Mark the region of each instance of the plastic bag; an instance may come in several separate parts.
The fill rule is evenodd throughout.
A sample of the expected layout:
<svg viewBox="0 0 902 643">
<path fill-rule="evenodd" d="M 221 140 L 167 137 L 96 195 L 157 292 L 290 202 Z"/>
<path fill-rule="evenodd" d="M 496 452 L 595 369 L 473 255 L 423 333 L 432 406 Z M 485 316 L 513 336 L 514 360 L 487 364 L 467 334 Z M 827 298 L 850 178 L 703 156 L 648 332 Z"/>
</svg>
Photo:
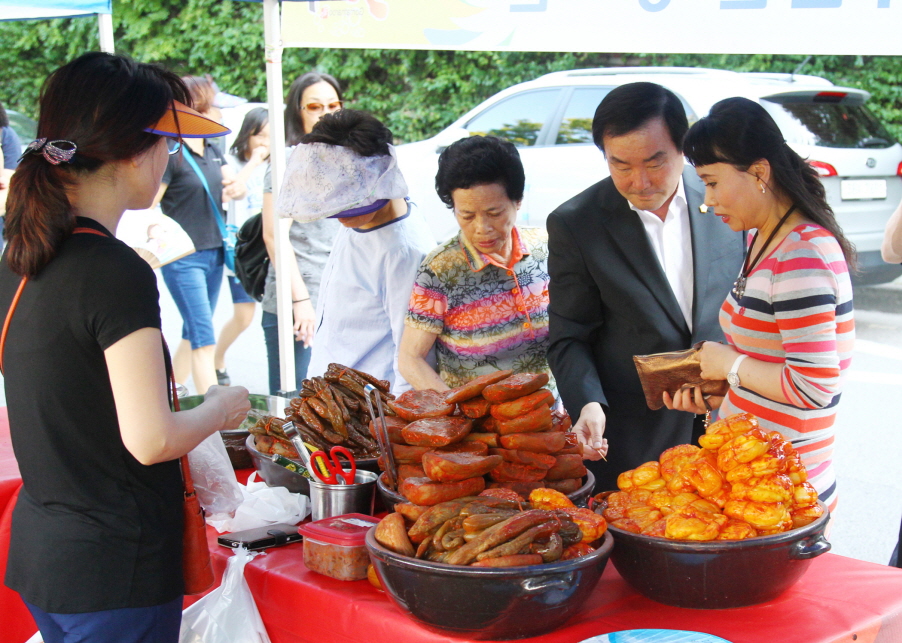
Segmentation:
<svg viewBox="0 0 902 643">
<path fill-rule="evenodd" d="M 211 435 L 188 453 L 190 471 L 197 494 L 198 499 L 206 514 L 212 518 L 219 519 L 231 516 L 243 501 L 243 496 L 221 436 L 218 432 Z"/>
<path fill-rule="evenodd" d="M 248 479 L 247 486 L 237 485 L 243 496 L 243 501 L 232 517 L 224 516 L 220 517 L 212 516 L 207 519 L 207 523 L 217 529 L 219 533 L 240 531 L 279 523 L 296 524 L 302 521 L 310 512 L 310 502 L 306 496 L 290 492 L 284 487 L 268 487 L 265 482 L 255 480 L 258 472 L 254 471 Z"/>
<path fill-rule="evenodd" d="M 250 553 L 246 548 L 238 548 L 228 561 L 226 571 L 220 586 L 184 610 L 180 630 L 179 643 L 271 643 L 267 633 L 244 575 L 245 566 L 259 553 Z"/>
</svg>

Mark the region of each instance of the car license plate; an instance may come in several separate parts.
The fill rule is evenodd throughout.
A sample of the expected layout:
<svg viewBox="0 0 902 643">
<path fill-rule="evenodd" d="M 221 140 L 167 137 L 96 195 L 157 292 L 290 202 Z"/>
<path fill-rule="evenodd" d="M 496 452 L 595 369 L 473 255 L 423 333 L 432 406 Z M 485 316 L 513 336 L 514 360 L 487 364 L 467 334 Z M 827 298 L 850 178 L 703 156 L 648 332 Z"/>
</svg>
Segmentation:
<svg viewBox="0 0 902 643">
<path fill-rule="evenodd" d="M 885 179 L 877 180 L 841 180 L 841 200 L 885 199 L 887 196 L 887 184 Z"/>
</svg>

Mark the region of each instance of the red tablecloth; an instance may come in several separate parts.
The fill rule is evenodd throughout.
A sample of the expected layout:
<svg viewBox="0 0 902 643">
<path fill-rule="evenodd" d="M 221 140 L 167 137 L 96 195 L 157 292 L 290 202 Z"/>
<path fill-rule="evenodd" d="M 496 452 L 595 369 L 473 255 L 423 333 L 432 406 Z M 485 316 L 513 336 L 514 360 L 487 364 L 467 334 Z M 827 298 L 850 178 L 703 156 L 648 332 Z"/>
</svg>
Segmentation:
<svg viewBox="0 0 902 643">
<path fill-rule="evenodd" d="M 689 610 L 665 606 L 642 597 L 628 587 L 610 563 L 596 589 L 579 614 L 562 629 L 531 641 L 546 643 L 574 643 L 602 633 L 635 628 L 685 629 L 712 633 L 735 643 L 895 643 L 902 641 L 902 570 L 828 554 L 815 559 L 800 582 L 777 600 L 759 606 L 727 610 Z M 302 560 L 303 544 L 294 544 L 268 551 L 247 564 L 246 577 L 273 643 L 353 643 L 441 643 L 462 640 L 428 631 L 415 623 L 366 581 L 340 582 L 306 570 Z M 12 500 L 20 482 L 10 443 L 5 409 L 0 406 L 0 578 L 5 571 Z M 0 585 L 0 643 L 24 643 L 37 629 L 17 594 Z M 207 529 L 215 570 L 220 577 L 232 550 L 217 546 L 215 530 Z"/>
<path fill-rule="evenodd" d="M 523 640 L 547 643 L 574 643 L 603 633 L 638 628 L 681 629 L 711 633 L 735 643 L 898 643 L 902 640 L 902 570 L 826 553 L 813 561 L 800 582 L 778 599 L 764 605 L 726 610 L 692 610 L 666 606 L 644 598 L 629 588 L 609 562 L 596 590 L 579 614 L 564 627 L 546 636 Z M 247 564 L 246 577 L 273 643 L 320 643 L 327 638 L 331 643 L 359 642 L 376 643 L 438 643 L 462 640 L 434 633 L 413 622 L 366 581 L 340 582 L 307 570 L 302 562 L 303 544 L 294 544 L 271 550 Z M 216 533 L 211 530 L 210 541 L 217 575 L 222 573 L 231 551 L 215 545 Z"/>
</svg>

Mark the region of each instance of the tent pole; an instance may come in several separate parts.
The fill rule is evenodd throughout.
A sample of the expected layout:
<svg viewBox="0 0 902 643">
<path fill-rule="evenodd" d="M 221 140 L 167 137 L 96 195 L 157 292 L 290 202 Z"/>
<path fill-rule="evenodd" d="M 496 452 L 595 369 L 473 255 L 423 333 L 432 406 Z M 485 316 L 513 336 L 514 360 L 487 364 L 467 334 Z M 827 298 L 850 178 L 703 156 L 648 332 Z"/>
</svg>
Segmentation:
<svg viewBox="0 0 902 643">
<path fill-rule="evenodd" d="M 108 13 L 97 14 L 99 35 L 99 43 L 101 51 L 109 53 L 115 53 L 114 48 L 114 35 L 112 15 Z"/>
<path fill-rule="evenodd" d="M 270 157 L 272 177 L 272 197 L 274 206 L 277 202 L 285 165 L 285 137 L 282 100 L 282 44 L 279 0 L 263 0 L 266 73 L 270 136 Z M 295 260 L 293 250 L 288 239 L 288 230 L 292 220 L 280 219 L 275 206 L 273 210 L 275 237 L 276 278 L 281 391 L 288 392 L 296 390 L 293 323 L 290 282 L 291 261 Z"/>
</svg>

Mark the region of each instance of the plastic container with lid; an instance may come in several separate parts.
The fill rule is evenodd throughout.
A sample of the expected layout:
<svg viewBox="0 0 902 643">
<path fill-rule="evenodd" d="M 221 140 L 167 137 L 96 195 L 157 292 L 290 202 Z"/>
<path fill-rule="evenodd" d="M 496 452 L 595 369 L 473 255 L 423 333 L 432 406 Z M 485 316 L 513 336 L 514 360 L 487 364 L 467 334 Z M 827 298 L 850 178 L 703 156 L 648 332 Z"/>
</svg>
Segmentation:
<svg viewBox="0 0 902 643">
<path fill-rule="evenodd" d="M 304 563 L 309 570 L 340 580 L 361 580 L 366 578 L 369 562 L 369 557 L 365 541 L 366 534 L 369 529 L 379 523 L 379 519 L 362 514 L 352 513 L 324 519 L 301 525 L 298 532 L 304 536 Z"/>
</svg>

